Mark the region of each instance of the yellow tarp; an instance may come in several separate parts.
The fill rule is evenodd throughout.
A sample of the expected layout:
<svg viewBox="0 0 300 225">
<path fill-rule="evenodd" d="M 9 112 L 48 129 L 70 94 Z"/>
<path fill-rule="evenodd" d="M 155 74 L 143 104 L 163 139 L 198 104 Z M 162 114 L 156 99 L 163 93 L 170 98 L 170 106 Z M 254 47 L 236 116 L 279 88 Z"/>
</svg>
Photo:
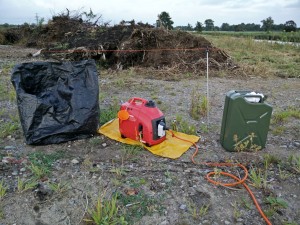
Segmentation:
<svg viewBox="0 0 300 225">
<path fill-rule="evenodd" d="M 156 155 L 169 158 L 174 159 L 178 158 L 190 148 L 192 144 L 190 142 L 193 142 L 194 143 L 198 141 L 200 137 L 192 135 L 188 135 L 183 133 L 173 131 L 175 135 L 173 138 L 170 131 L 166 131 L 167 137 L 166 135 L 166 140 L 159 144 L 149 147 L 142 145 L 149 151 Z M 141 142 L 137 141 L 127 138 L 122 138 L 119 131 L 119 123 L 118 119 L 115 119 L 105 124 L 99 128 L 98 132 L 114 140 L 124 143 L 134 145 L 141 145 Z M 182 139 L 190 141 L 189 142 L 185 141 L 181 140 L 177 138 L 178 137 Z"/>
</svg>

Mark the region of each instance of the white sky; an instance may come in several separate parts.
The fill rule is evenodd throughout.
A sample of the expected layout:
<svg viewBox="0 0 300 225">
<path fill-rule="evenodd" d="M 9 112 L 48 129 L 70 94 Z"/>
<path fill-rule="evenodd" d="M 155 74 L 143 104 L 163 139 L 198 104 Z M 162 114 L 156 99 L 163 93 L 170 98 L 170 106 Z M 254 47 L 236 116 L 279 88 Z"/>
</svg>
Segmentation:
<svg viewBox="0 0 300 225">
<path fill-rule="evenodd" d="M 265 19 L 270 16 L 273 18 L 275 24 L 285 23 L 286 21 L 293 20 L 300 28 L 300 0 L 117 0 L 28 0 L 0 0 L 0 24 L 7 23 L 11 24 L 36 23 L 36 14 L 40 17 L 44 18 L 46 22 L 54 15 L 64 12 L 67 7 L 70 11 L 79 10 L 89 12 L 90 7 L 94 14 L 101 15 L 104 22 L 111 21 L 111 25 L 117 24 L 122 20 L 134 20 L 138 22 L 142 21 L 144 23 L 154 24 L 157 18 L 157 15 L 164 11 L 168 12 L 174 22 L 174 26 L 185 25 L 189 23 L 194 27 L 197 21 L 204 23 L 205 19 L 213 19 L 215 26 L 221 26 L 222 23 L 229 23 L 230 25 L 243 23 L 250 23 L 261 24 L 261 20 Z"/>
</svg>

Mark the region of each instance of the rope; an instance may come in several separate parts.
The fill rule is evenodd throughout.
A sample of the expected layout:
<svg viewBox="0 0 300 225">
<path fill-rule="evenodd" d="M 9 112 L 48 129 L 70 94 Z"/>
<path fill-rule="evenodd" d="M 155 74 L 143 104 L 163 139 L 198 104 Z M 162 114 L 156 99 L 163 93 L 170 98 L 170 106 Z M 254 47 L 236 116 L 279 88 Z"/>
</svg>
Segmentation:
<svg viewBox="0 0 300 225">
<path fill-rule="evenodd" d="M 196 155 L 197 155 L 199 150 L 197 145 L 193 142 L 178 137 L 170 130 L 172 134 L 172 137 L 174 137 L 180 140 L 191 143 L 196 149 L 194 153 L 192 154 L 191 159 L 192 162 L 197 165 L 204 165 L 212 167 L 240 167 L 244 172 L 245 176 L 241 179 L 230 173 L 224 172 L 223 171 L 217 172 L 213 171 L 208 173 L 206 176 L 207 180 L 211 183 L 217 186 L 220 185 L 220 186 L 231 187 L 236 186 L 242 184 L 249 194 L 253 201 L 258 211 L 262 217 L 265 221 L 267 225 L 272 225 L 270 221 L 267 217 L 262 210 L 249 186 L 245 183 L 248 176 L 248 172 L 247 168 L 243 165 L 239 163 L 224 163 L 204 162 L 196 162 L 195 159 Z M 235 180 L 236 182 L 229 183 L 225 183 L 214 181 L 211 177 L 218 174 L 229 177 Z"/>
<path fill-rule="evenodd" d="M 90 52 L 104 53 L 109 52 L 149 52 L 168 51 L 199 51 L 206 50 L 207 52 L 208 48 L 210 51 L 222 51 L 221 49 L 213 47 L 207 48 L 209 47 L 203 48 L 172 48 L 152 49 L 110 49 L 104 50 L 106 49 L 89 49 L 80 47 L 77 50 L 76 48 L 72 49 L 63 50 L 51 49 L 53 50 L 47 49 L 48 50 L 44 49 L 41 51 L 44 53 L 76 53 L 85 52 L 83 53 Z"/>
</svg>

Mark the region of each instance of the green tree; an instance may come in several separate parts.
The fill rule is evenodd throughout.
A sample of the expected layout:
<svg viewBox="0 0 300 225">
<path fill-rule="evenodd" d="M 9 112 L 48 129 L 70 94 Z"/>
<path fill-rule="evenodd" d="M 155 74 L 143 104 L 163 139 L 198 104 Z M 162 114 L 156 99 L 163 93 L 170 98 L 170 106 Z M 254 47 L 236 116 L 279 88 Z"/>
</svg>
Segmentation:
<svg viewBox="0 0 300 225">
<path fill-rule="evenodd" d="M 230 31 L 230 25 L 227 23 L 223 23 L 221 26 L 221 30 L 224 31 Z"/>
<path fill-rule="evenodd" d="M 169 14 L 170 13 L 168 13 L 164 11 L 163 13 L 162 11 L 162 13 L 158 15 L 159 26 L 162 26 L 168 29 L 173 29 L 173 25 L 174 23 L 171 18 Z"/>
<path fill-rule="evenodd" d="M 203 28 L 203 24 L 202 23 L 197 21 L 196 24 L 195 29 L 194 30 L 198 32 L 202 32 Z"/>
<path fill-rule="evenodd" d="M 206 19 L 204 23 L 205 23 L 205 25 L 206 31 L 210 31 L 214 30 L 214 21 L 211 19 Z"/>
<path fill-rule="evenodd" d="M 192 31 L 193 29 L 192 25 L 188 23 L 187 27 L 187 31 Z"/>
<path fill-rule="evenodd" d="M 292 20 L 288 21 L 284 24 L 284 30 L 287 32 L 295 32 L 297 29 L 297 24 Z"/>
<path fill-rule="evenodd" d="M 273 28 L 274 23 L 274 19 L 273 21 L 272 17 L 270 17 L 266 18 L 267 19 L 261 21 L 263 25 L 262 24 L 262 29 L 268 32 L 269 31 Z"/>
</svg>

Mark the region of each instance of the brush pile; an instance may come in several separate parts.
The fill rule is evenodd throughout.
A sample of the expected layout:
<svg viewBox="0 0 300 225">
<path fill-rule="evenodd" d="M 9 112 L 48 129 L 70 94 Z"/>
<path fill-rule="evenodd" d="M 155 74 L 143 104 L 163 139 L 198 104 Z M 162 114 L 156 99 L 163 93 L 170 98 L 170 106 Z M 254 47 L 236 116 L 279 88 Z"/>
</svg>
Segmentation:
<svg viewBox="0 0 300 225">
<path fill-rule="evenodd" d="M 101 26 L 88 22 L 82 20 L 81 17 L 73 17 L 65 14 L 53 17 L 48 24 L 37 29 L 28 36 L 26 43 L 27 47 L 37 47 L 43 49 L 39 52 L 46 58 L 53 58 L 59 60 L 67 60 L 74 61 L 93 58 L 104 67 L 114 69 L 125 69 L 131 67 L 150 68 L 156 70 L 168 70 L 177 73 L 198 73 L 205 70 L 206 66 L 206 54 L 209 50 L 209 59 L 210 69 L 220 70 L 223 69 L 231 69 L 236 67 L 228 54 L 224 51 L 215 47 L 207 40 L 202 36 L 181 31 L 172 31 L 160 28 L 155 28 L 149 24 L 137 23 L 133 21 L 123 21 L 119 24 L 111 27 L 107 24 Z"/>
</svg>

